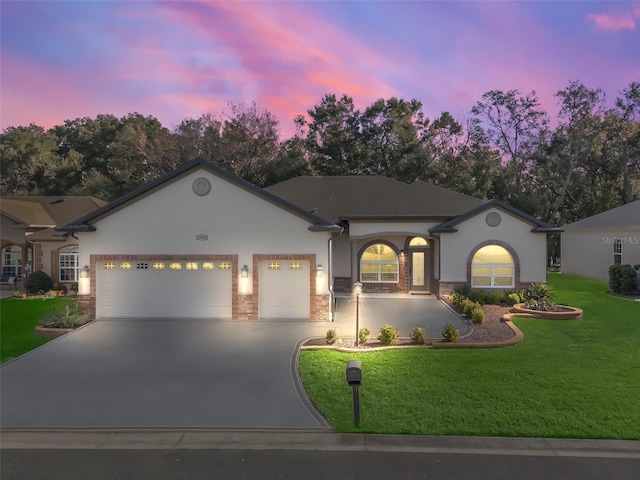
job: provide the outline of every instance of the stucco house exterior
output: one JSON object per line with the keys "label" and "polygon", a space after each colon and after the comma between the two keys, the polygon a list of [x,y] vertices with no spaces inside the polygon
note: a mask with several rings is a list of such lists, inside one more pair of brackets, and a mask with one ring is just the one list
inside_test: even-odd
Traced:
{"label": "stucco house exterior", "polygon": [[605,281],[609,280],[608,270],[610,266],[617,263],[635,265],[640,264],[640,200],[635,201],[564,226],[561,242],[561,261],[562,271],[568,274]]}
{"label": "stucco house exterior", "polygon": [[79,282],[79,296],[83,305],[98,317],[209,317],[248,320],[267,318],[291,318],[330,319],[334,296],[339,292],[349,292],[356,281],[364,283],[364,292],[407,293],[441,295],[464,283],[483,289],[512,289],[546,279],[546,235],[554,228],[499,201],[483,201],[422,182],[407,184],[384,177],[298,177],[264,190],[201,160],[195,160],[167,175],[59,229],[62,233],[78,236],[80,244],[79,263],[89,272]]}
{"label": "stucco house exterior", "polygon": [[5,288],[9,288],[8,279],[13,277],[18,282],[10,287],[23,289],[22,283],[25,275],[29,269],[33,272],[41,270],[47,273],[55,283],[71,284],[78,281],[78,241],[71,236],[61,236],[55,229],[106,204],[103,200],[88,196],[0,196],[0,236],[2,260],[2,283]]}

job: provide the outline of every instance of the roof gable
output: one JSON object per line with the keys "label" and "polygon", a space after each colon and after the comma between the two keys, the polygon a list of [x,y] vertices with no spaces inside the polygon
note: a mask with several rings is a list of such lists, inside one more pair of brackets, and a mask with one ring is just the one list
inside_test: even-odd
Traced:
{"label": "roof gable", "polygon": [[635,201],[609,210],[564,226],[564,229],[569,231],[578,230],[617,229],[636,229],[640,230],[640,200]]}
{"label": "roof gable", "polygon": [[263,189],[221,169],[201,159],[196,159],[181,166],[172,172],[161,177],[106,205],[101,208],[70,223],[58,229],[60,231],[70,232],[77,231],[92,231],[96,229],[92,224],[111,215],[144,197],[160,190],[169,184],[195,171],[202,169],[219,178],[260,198],[277,206],[282,209],[307,221],[310,225],[309,230],[330,231],[340,229],[326,220],[316,215],[286,201],[268,192]]}
{"label": "roof gable", "polygon": [[552,226],[497,199],[492,199],[479,206],[460,215],[430,230],[430,233],[448,233],[457,231],[456,226],[468,219],[476,216],[492,208],[498,208],[519,218],[533,226],[532,232],[561,232],[562,229]]}
{"label": "roof gable", "polygon": [[429,183],[419,181],[409,184],[383,176],[300,176],[266,188],[269,192],[311,211],[316,211],[318,215],[336,222],[340,220],[370,219],[451,218],[461,214],[484,203],[482,200],[455,192]]}

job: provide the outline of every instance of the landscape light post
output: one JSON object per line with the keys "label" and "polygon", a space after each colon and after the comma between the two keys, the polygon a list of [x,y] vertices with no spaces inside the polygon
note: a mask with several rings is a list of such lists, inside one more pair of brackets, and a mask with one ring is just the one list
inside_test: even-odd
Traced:
{"label": "landscape light post", "polygon": [[363,284],[359,282],[355,282],[353,286],[354,287],[354,291],[356,298],[356,319],[355,342],[355,346],[358,347],[359,345],[359,311],[360,297],[362,290]]}

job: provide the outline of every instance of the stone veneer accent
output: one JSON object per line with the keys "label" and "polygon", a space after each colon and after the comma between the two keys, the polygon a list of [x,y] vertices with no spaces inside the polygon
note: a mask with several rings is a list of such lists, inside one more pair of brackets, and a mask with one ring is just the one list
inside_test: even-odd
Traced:
{"label": "stone veneer accent", "polygon": [[98,262],[109,261],[129,261],[133,262],[142,261],[225,261],[231,263],[232,287],[232,319],[238,319],[239,306],[238,283],[238,255],[127,255],[109,254],[111,255],[90,255],[90,291],[89,295],[78,295],[78,302],[81,311],[91,314],[91,318],[95,318],[96,312],[96,288],[97,266]]}

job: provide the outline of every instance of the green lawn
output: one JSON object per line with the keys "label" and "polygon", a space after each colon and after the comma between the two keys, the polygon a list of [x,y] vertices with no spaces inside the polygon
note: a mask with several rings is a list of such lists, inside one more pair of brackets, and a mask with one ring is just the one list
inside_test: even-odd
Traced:
{"label": "green lawn", "polygon": [[[350,354],[333,351],[302,351],[300,355],[300,373],[309,396],[339,432],[363,432],[438,435],[640,439],[640,303],[607,295],[608,284],[554,273],[548,280],[556,289],[556,302],[584,309],[584,319],[564,321],[517,318],[513,321],[525,334],[524,340],[517,345],[496,349],[402,349],[358,354]],[[348,359],[361,359],[363,371],[363,384],[361,388],[361,423],[359,428],[354,427],[351,390],[345,382],[345,366]]]}
{"label": "green lawn", "polygon": [[62,309],[66,305],[73,305],[76,301],[72,299],[54,298],[56,299],[25,299],[21,300],[9,299],[0,299],[0,363],[4,363],[37,347],[44,344],[53,339],[53,337],[36,335],[34,331],[35,327],[44,316],[53,309]]}

